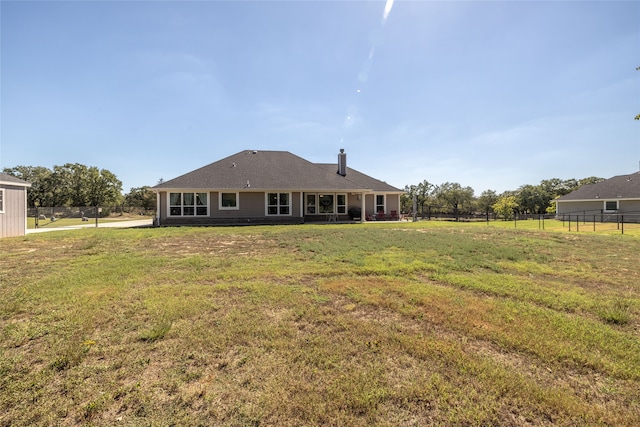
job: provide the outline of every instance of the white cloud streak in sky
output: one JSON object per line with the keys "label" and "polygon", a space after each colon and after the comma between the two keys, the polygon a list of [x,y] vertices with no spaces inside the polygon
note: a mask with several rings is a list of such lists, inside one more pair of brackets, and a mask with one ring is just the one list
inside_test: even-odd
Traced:
{"label": "white cloud streak in sky", "polygon": [[385,24],[388,17],[391,11],[393,6],[394,0],[387,0],[385,5],[382,22],[383,26]]}

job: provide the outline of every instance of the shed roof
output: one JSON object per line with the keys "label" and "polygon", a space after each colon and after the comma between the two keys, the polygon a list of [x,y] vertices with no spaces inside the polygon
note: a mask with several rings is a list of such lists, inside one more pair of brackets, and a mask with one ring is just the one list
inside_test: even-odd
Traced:
{"label": "shed roof", "polygon": [[243,189],[258,190],[345,191],[387,191],[401,192],[403,191],[352,169],[348,168],[345,177],[337,173],[337,165],[312,163],[287,151],[271,151],[245,150],[155,186],[154,189],[220,189],[239,190]]}
{"label": "shed roof", "polygon": [[30,187],[31,187],[31,183],[15,177],[11,175],[3,173],[0,173],[0,184],[17,186]]}
{"label": "shed roof", "polygon": [[640,172],[636,172],[631,174],[615,176],[609,179],[593,184],[587,184],[580,187],[572,192],[558,198],[559,201],[570,201],[600,199],[640,199]]}

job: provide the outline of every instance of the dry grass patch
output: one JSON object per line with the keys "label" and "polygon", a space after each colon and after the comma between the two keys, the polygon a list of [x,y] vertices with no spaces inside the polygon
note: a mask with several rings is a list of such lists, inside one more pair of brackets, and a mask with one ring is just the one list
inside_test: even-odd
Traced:
{"label": "dry grass patch", "polygon": [[480,227],[473,224],[406,224],[116,230],[100,229],[35,235],[1,240],[0,312],[0,425],[164,425],[278,426],[317,425],[384,426],[409,425],[636,425],[640,423],[639,275],[633,254],[640,250],[640,241],[624,236],[571,235]]}

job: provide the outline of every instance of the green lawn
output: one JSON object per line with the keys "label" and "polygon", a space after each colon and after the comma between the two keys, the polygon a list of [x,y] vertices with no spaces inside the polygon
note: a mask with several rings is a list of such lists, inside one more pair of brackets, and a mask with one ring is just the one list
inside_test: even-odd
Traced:
{"label": "green lawn", "polygon": [[497,425],[640,426],[640,240],[637,233],[568,232],[548,221],[544,231],[537,229],[537,221],[486,224],[423,221],[414,223],[197,228],[87,229],[38,234],[0,240],[0,425],[88,425],[350,426]]}

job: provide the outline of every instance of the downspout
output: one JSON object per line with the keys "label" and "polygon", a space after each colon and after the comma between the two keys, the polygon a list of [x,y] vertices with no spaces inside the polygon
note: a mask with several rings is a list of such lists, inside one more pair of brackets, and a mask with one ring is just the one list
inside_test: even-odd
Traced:
{"label": "downspout", "polygon": [[304,191],[301,191],[300,194],[299,206],[300,208],[300,218],[304,218],[305,211],[304,200]]}
{"label": "downspout", "polygon": [[23,230],[22,235],[26,235],[28,224],[27,215],[28,217],[28,203],[27,198],[28,200],[27,192],[27,188],[29,187],[25,187],[23,190],[24,198],[24,217]]}
{"label": "downspout", "polygon": [[161,213],[161,205],[160,201],[161,195],[160,191],[156,191],[156,226],[160,226],[161,224],[161,219],[160,221]]}

